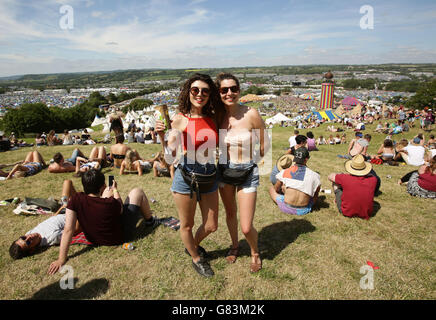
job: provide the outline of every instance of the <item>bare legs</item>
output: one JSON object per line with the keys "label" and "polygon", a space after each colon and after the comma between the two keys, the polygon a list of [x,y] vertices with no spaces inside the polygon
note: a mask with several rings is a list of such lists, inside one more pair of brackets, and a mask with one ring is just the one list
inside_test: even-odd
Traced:
{"label": "bare legs", "polygon": [[194,262],[198,262],[201,258],[198,254],[198,247],[201,241],[211,233],[216,231],[218,226],[218,192],[214,192],[201,195],[200,206],[202,217],[202,223],[199,227],[194,238],[192,230],[194,225],[194,219],[197,203],[195,193],[191,200],[189,194],[185,195],[186,194],[173,193],[173,197],[176,205],[181,223],[180,224],[180,233],[182,241],[190,254]]}
{"label": "bare legs", "polygon": [[227,184],[220,188],[220,192],[226,212],[226,221],[229,231],[232,243],[232,248],[238,248],[238,233],[237,210],[236,198],[239,205],[239,210],[241,229],[250,247],[252,260],[252,263],[259,264],[261,263],[259,256],[258,243],[258,234],[256,229],[254,228],[253,223],[256,205],[257,192],[245,193],[243,189],[237,190],[236,194],[236,187]]}

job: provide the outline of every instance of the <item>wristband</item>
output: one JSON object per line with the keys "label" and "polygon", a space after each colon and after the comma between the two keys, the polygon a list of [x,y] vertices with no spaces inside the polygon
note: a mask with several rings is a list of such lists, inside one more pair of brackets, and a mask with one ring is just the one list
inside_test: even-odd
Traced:
{"label": "wristband", "polygon": [[113,189],[113,192],[115,192],[119,193],[117,189]]}

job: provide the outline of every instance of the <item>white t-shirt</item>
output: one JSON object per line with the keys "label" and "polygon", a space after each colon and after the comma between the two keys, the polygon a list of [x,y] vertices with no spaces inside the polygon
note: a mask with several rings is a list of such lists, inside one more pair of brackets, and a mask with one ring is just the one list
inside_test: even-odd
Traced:
{"label": "white t-shirt", "polygon": [[35,228],[25,234],[38,233],[41,235],[41,239],[40,246],[49,246],[56,245],[60,244],[61,239],[63,230],[64,230],[66,218],[65,219],[65,214],[60,214],[51,217],[37,225]]}
{"label": "white t-shirt", "polygon": [[286,187],[298,190],[305,193],[310,196],[313,197],[317,189],[320,185],[320,175],[307,167],[302,165],[294,165],[289,168],[281,171],[276,175],[276,179],[282,182]]}
{"label": "white t-shirt", "polygon": [[288,141],[289,141],[290,147],[291,148],[297,144],[296,141],[296,135],[294,135],[290,137]]}
{"label": "white t-shirt", "polygon": [[408,164],[411,165],[416,166],[420,166],[424,164],[424,162],[425,148],[421,146],[417,146],[411,145],[410,144],[404,148],[408,153]]}

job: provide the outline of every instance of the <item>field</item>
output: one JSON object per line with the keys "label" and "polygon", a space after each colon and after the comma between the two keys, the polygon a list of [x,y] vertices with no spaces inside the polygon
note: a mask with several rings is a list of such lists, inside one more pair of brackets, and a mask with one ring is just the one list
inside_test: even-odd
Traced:
{"label": "field", "polygon": [[[47,275],[48,266],[58,257],[59,247],[51,247],[30,257],[15,261],[9,257],[8,248],[13,241],[44,220],[47,216],[18,216],[12,213],[13,207],[0,207],[0,299],[254,299],[265,300],[285,299],[436,299],[436,208],[434,200],[410,197],[405,188],[396,183],[401,176],[415,168],[408,166],[395,167],[380,165],[374,167],[382,181],[380,195],[374,199],[380,207],[369,221],[341,216],[335,206],[332,194],[321,193],[320,204],[317,210],[303,217],[288,216],[280,212],[269,198],[269,174],[261,177],[254,225],[258,231],[263,270],[254,275],[249,272],[250,259],[248,244],[239,230],[242,253],[234,265],[227,264],[224,258],[230,243],[223,206],[220,202],[219,229],[201,243],[212,256],[210,261],[216,275],[210,279],[201,278],[193,269],[178,233],[161,225],[153,230],[143,228],[139,239],[134,242],[136,250],[126,251],[119,246],[93,248],[76,245],[70,247],[68,265],[74,269],[75,290],[61,290],[59,284],[63,274]],[[45,170],[34,176],[0,182],[1,199],[20,197],[60,198],[63,179],[72,179],[77,189],[81,191],[80,179],[73,178],[71,174],[50,174]],[[169,190],[171,182],[169,178],[153,178],[151,173],[139,177],[135,175],[120,176],[117,170],[103,169],[104,174],[113,173],[124,199],[131,188],[138,186],[144,189],[148,197],[158,201],[150,205],[158,217],[178,216]],[[344,172],[343,161],[336,156],[346,153],[347,145],[320,146],[320,151],[311,153],[308,166],[321,174],[322,188],[332,189],[327,177],[330,172]],[[273,133],[273,160],[277,159],[288,145],[291,128],[274,128]],[[374,270],[374,290],[361,290],[360,281],[364,275],[359,272],[369,260],[380,269]],[[47,163],[58,150],[68,158],[74,147],[70,146],[38,147]],[[24,159],[26,153],[36,148],[24,148],[17,151],[0,153],[0,163],[9,163]],[[367,129],[373,136],[369,150],[374,155],[386,135],[372,133],[374,126]],[[159,145],[132,145],[146,158],[161,149]],[[315,137],[328,135],[324,126],[313,130]],[[419,131],[414,128],[409,132],[394,139],[411,138]],[[82,150],[88,155],[93,146],[83,146]],[[200,224],[200,216],[197,210],[195,227]],[[354,135],[350,129],[347,133],[347,142]],[[299,130],[304,134],[309,130]]]}

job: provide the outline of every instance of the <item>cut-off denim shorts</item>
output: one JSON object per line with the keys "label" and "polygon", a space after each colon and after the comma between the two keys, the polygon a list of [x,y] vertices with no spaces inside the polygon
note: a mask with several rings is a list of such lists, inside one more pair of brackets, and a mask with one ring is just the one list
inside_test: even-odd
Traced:
{"label": "cut-off denim shorts", "polygon": [[[257,191],[257,187],[259,186],[259,169],[257,165],[252,161],[251,161],[247,163],[237,163],[229,162],[226,166],[231,169],[248,170],[253,166],[255,166],[252,171],[250,175],[249,175],[244,183],[238,186],[238,189],[242,189],[244,193],[252,193]],[[219,187],[224,187],[225,183],[220,180]]]}
{"label": "cut-off denim shorts", "polygon": [[[187,158],[182,158],[179,163],[174,173],[174,177],[170,191],[182,194],[191,194],[191,189],[189,184],[185,182],[181,173],[180,170],[181,167],[185,167],[188,172],[192,172],[204,174],[211,174],[216,171],[216,165],[211,163],[201,164],[197,162],[193,164],[188,163]],[[217,178],[213,186],[210,190],[206,192],[202,192],[201,194],[206,194],[214,192],[218,190],[218,180]]]}

